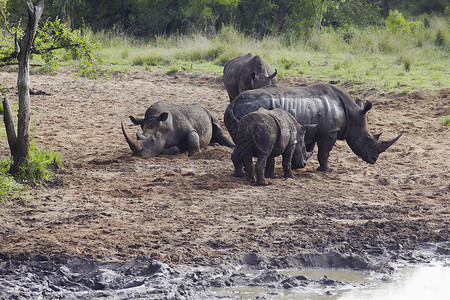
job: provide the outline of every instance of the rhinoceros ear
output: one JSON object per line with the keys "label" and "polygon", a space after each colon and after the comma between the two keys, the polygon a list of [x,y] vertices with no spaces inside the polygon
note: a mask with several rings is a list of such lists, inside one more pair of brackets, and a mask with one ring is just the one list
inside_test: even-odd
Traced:
{"label": "rhinoceros ear", "polygon": [[132,117],[134,116],[129,116],[129,117],[133,124],[138,125],[142,125],[144,123],[144,119],[138,118]]}
{"label": "rhinoceros ear", "polygon": [[159,117],[159,121],[161,122],[166,121],[168,117],[168,113],[166,112],[164,112],[160,114]]}
{"label": "rhinoceros ear", "polygon": [[376,141],[378,141],[382,133],[382,132],[378,134],[374,134],[373,137],[373,139]]}
{"label": "rhinoceros ear", "polygon": [[277,74],[277,69],[275,69],[274,73],[268,76],[267,79],[268,80],[272,80]]}
{"label": "rhinoceros ear", "polygon": [[364,110],[364,114],[368,113],[366,112],[369,111],[372,107],[372,103],[369,101],[367,101],[363,109]]}
{"label": "rhinoceros ear", "polygon": [[363,108],[363,100],[359,99],[358,97],[355,101],[356,104],[361,108]]}

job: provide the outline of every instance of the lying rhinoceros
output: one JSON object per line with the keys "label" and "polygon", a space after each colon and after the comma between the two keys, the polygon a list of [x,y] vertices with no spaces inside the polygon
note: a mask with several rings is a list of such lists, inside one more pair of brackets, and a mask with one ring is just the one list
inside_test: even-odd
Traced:
{"label": "lying rhinoceros", "polygon": [[230,102],[242,92],[246,90],[255,89],[272,84],[276,84],[276,77],[277,71],[263,60],[259,55],[255,55],[248,53],[249,54],[242,55],[231,60],[224,66],[223,76],[224,85],[230,98]]}
{"label": "lying rhinoceros", "polygon": [[[391,141],[378,141],[379,135],[371,135],[367,129],[366,114],[373,105],[368,101],[364,106],[362,100],[353,101],[351,96],[338,87],[327,84],[317,84],[312,86],[296,87],[268,86],[263,88],[243,92],[227,107],[224,117],[225,125],[234,141],[237,135],[237,121],[247,114],[256,111],[261,107],[268,109],[280,108],[292,114],[300,124],[317,124],[316,128],[307,132],[305,136],[306,151],[312,151],[316,142],[318,146],[318,160],[320,164],[318,171],[329,171],[328,164],[329,153],[337,140],[346,140],[353,152],[369,163],[374,164],[379,155],[399,139],[403,131]],[[293,168],[302,167],[297,163],[293,163]]]}
{"label": "lying rhinoceros", "polygon": [[234,176],[243,177],[242,164],[244,164],[248,181],[255,183],[255,169],[253,165],[252,157],[257,157],[256,168],[256,185],[267,185],[268,183],[264,177],[275,178],[274,171],[275,157],[282,155],[282,164],[285,178],[292,178],[291,164],[294,152],[300,157],[296,158],[305,166],[307,158],[313,153],[307,154],[305,149],[304,138],[306,127],[299,124],[292,115],[281,109],[267,110],[263,108],[259,108],[256,112],[249,113],[241,118],[238,123],[238,127],[235,140],[236,146],[231,156],[235,169]]}
{"label": "lying rhinoceros", "polygon": [[147,110],[143,119],[130,116],[131,121],[136,125],[140,125],[143,131],[143,134],[137,134],[137,140],[134,140],[128,135],[122,121],[122,131],[134,155],[144,157],[152,157],[162,154],[168,154],[172,155],[188,151],[190,156],[201,149],[214,142],[230,147],[234,147],[234,144],[225,137],[217,119],[206,109],[198,105],[177,105],[161,101],[150,106]]}

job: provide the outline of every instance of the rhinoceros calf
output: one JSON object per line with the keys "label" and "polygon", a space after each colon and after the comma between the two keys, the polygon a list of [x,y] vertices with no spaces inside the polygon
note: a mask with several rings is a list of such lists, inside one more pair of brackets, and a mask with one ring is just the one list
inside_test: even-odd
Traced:
{"label": "rhinoceros calf", "polygon": [[[367,128],[366,113],[371,109],[372,105],[369,101],[364,106],[361,100],[354,101],[348,93],[335,86],[327,84],[317,84],[312,86],[296,87],[268,86],[260,89],[246,91],[242,93],[230,103],[225,112],[224,117],[225,125],[234,141],[237,135],[237,121],[246,115],[257,110],[261,107],[268,109],[280,108],[292,114],[300,124],[317,124],[316,128],[309,131],[305,134],[306,151],[312,151],[317,142],[318,148],[318,160],[320,164],[317,171],[330,171],[328,164],[329,153],[337,140],[346,140],[352,151],[368,163],[374,164],[379,156],[383,152],[399,139],[403,131],[395,138],[389,141],[378,141],[379,135],[371,135]],[[297,162],[293,162],[293,168],[301,167]]]}
{"label": "rhinoceros calf", "polygon": [[231,60],[224,66],[223,75],[223,81],[231,102],[240,93],[246,90],[255,89],[272,84],[276,84],[276,77],[277,71],[263,60],[259,55],[255,55],[248,53],[249,54],[242,55]]}
{"label": "rhinoceros calf", "polygon": [[[292,178],[291,165],[292,159],[295,151],[300,157],[298,158],[305,166],[307,157],[312,154],[307,154],[305,149],[304,138],[306,127],[299,124],[292,115],[281,109],[268,110],[261,108],[255,112],[249,113],[240,119],[235,140],[237,145],[231,156],[235,169],[234,176],[240,177],[243,176],[242,167],[244,163],[248,181],[255,183],[255,168],[256,170],[256,185],[267,185],[268,183],[264,177],[275,178],[274,171],[275,157],[282,155],[282,164],[285,178]],[[253,157],[257,157],[256,167],[253,166]]]}
{"label": "rhinoceros calf", "polygon": [[150,106],[147,110],[143,119],[130,116],[131,121],[136,125],[140,125],[143,131],[143,134],[137,134],[137,140],[132,139],[127,133],[122,121],[122,130],[126,140],[130,147],[134,155],[144,157],[152,157],[162,154],[168,154],[173,155],[188,151],[190,156],[201,149],[214,142],[230,147],[234,147],[234,144],[225,137],[218,121],[208,110],[196,104],[190,105],[177,105],[161,101]]}

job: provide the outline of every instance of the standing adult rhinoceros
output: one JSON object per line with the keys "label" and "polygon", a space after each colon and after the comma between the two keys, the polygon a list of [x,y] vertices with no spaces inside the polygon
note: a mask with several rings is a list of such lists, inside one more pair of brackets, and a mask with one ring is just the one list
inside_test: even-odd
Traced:
{"label": "standing adult rhinoceros", "polygon": [[[374,164],[379,155],[399,139],[403,131],[395,138],[389,141],[378,141],[380,134],[374,136],[367,130],[366,113],[371,109],[372,105],[369,101],[364,106],[362,100],[353,101],[350,95],[338,87],[327,84],[317,84],[312,86],[296,87],[269,86],[262,88],[243,92],[228,105],[224,115],[225,124],[231,136],[235,141],[238,121],[248,113],[256,111],[261,107],[268,109],[280,108],[292,114],[300,124],[318,124],[315,128],[306,132],[305,137],[306,151],[312,151],[316,142],[318,146],[318,160],[320,164],[317,171],[329,171],[328,162],[329,153],[337,140],[346,140],[352,151],[368,163]],[[294,160],[293,168],[300,167]]]}
{"label": "standing adult rhinoceros", "polygon": [[168,154],[173,155],[188,151],[190,156],[201,149],[214,142],[230,147],[234,147],[234,144],[225,137],[218,121],[208,110],[196,104],[190,105],[177,105],[161,101],[150,106],[147,110],[143,119],[130,116],[131,121],[136,125],[140,125],[144,134],[137,134],[137,140],[132,139],[127,133],[122,121],[122,130],[126,140],[130,147],[134,155],[144,157],[152,157],[162,154]]}
{"label": "standing adult rhinoceros", "polygon": [[231,101],[240,93],[246,90],[255,89],[266,86],[270,84],[276,84],[276,77],[277,71],[263,60],[259,55],[255,55],[248,53],[249,54],[242,55],[231,60],[224,66],[223,77],[224,84]]}

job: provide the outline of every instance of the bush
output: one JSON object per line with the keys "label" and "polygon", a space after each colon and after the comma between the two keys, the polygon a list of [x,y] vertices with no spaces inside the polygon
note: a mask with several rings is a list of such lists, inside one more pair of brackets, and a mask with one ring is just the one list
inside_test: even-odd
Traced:
{"label": "bush", "polygon": [[402,14],[398,11],[396,10],[392,10],[394,11],[391,11],[386,21],[386,25],[389,30],[395,33],[401,32],[410,33],[416,33],[424,30],[424,25],[422,21],[406,21]]}

